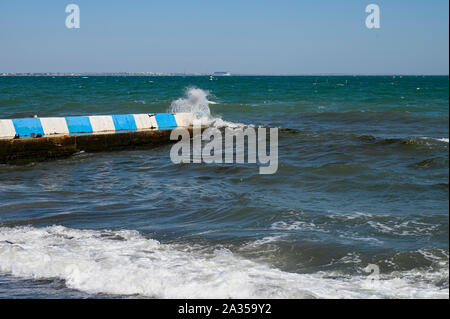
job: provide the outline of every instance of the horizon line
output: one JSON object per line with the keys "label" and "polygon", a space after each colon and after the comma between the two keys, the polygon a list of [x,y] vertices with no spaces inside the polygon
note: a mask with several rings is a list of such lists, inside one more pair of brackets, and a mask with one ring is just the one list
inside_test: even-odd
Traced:
{"label": "horizon line", "polygon": [[[186,72],[119,72],[109,71],[107,72],[0,72],[0,76],[210,76],[214,76],[214,73],[206,73],[194,72],[190,73]],[[432,74],[434,73],[426,73],[422,74],[416,73],[302,73],[295,74],[277,73],[232,73],[228,75],[216,75],[216,77],[241,76],[449,76],[449,72],[445,74],[441,73]]]}

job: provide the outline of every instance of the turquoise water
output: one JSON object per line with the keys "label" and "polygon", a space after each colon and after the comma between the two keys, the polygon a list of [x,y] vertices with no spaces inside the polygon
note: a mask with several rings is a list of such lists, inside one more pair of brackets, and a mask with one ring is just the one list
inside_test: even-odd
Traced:
{"label": "turquoise water", "polygon": [[[394,297],[448,297],[449,179],[448,147],[449,77],[365,76],[331,77],[217,77],[213,82],[206,77],[0,77],[0,118],[139,113],[169,111],[172,102],[185,96],[190,87],[208,91],[211,114],[229,124],[279,127],[279,168],[275,175],[259,175],[257,164],[173,164],[169,158],[170,146],[117,152],[81,153],[69,158],[23,165],[0,165],[0,297],[149,297],[153,298],[198,297],[286,297],[299,298],[322,297]],[[365,269],[371,263],[379,268],[379,280],[371,281]]]}

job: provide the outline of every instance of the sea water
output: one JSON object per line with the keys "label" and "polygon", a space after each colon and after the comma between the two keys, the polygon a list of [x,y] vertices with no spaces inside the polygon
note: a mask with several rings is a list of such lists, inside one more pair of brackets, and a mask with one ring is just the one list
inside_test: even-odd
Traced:
{"label": "sea water", "polygon": [[[449,298],[449,292],[449,81],[448,76],[390,76],[218,77],[211,81],[206,77],[0,77],[0,118],[190,111],[217,127],[270,127],[279,129],[279,167],[275,175],[260,175],[256,164],[173,164],[170,159],[170,145],[121,151],[92,153],[82,152],[68,158],[20,165],[0,165],[0,297],[67,298],[253,298]],[[369,265],[377,267],[379,273],[375,280],[367,270]]]}

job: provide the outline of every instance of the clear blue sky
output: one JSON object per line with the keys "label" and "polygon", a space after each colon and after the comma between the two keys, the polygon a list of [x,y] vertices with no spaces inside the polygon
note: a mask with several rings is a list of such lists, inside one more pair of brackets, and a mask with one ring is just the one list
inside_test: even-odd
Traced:
{"label": "clear blue sky", "polygon": [[[48,0],[33,1],[15,0],[0,0],[0,72],[196,72],[229,71],[233,73],[296,74],[336,73],[355,74],[449,74],[449,0],[340,0],[273,0],[162,0],[158,1]],[[65,25],[65,6],[71,3],[79,4],[81,14],[81,29],[67,29]],[[381,28],[369,30],[365,26],[365,7],[371,3],[379,4],[381,11]]]}

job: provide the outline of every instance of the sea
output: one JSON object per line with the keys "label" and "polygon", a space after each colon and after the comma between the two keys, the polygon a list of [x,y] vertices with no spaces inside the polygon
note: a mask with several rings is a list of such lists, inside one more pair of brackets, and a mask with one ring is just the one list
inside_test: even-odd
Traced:
{"label": "sea", "polygon": [[393,76],[220,76],[210,80],[209,76],[86,76],[0,77],[0,118],[122,114],[206,110],[220,131],[228,127],[278,128],[278,169],[275,174],[260,174],[258,163],[173,163],[170,158],[171,144],[122,151],[80,152],[70,157],[47,161],[0,165],[0,298],[401,298],[449,298],[449,76]]}

